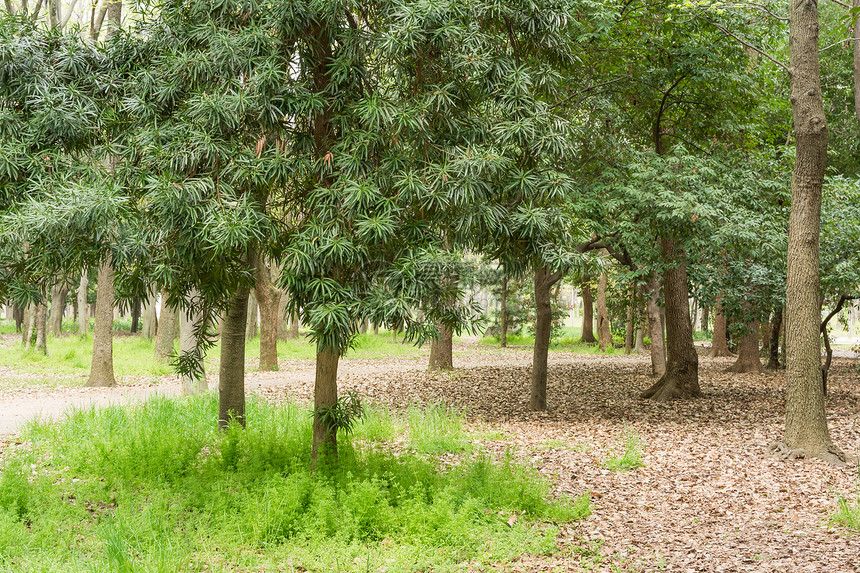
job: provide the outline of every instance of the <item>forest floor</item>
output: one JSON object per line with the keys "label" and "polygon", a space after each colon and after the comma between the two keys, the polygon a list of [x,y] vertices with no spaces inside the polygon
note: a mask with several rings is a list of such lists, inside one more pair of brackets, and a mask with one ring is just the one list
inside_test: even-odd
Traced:
{"label": "forest floor", "polygon": [[[531,348],[500,349],[471,342],[456,345],[454,372],[427,373],[425,351],[415,356],[383,359],[342,360],[339,377],[341,392],[356,391],[364,400],[402,411],[412,404],[443,403],[462,409],[476,449],[502,455],[509,452],[551,479],[557,494],[591,493],[593,512],[588,519],[563,527],[558,544],[567,549],[554,556],[528,556],[497,567],[498,571],[860,571],[860,535],[830,523],[839,496],[856,500],[860,494],[858,467],[833,467],[817,460],[784,461],[768,454],[768,444],[781,438],[784,422],[784,373],[756,375],[723,373],[733,360],[700,358],[701,399],[663,405],[639,399],[638,392],[650,385],[648,357],[588,355],[551,352],[547,412],[537,413],[528,410]],[[67,408],[138,400],[152,394],[179,394],[179,384],[173,375],[151,380],[123,380],[117,389],[54,388],[26,383],[17,372],[0,372],[0,377],[23,382],[0,387],[0,435],[0,442],[15,440],[12,435],[25,420],[38,416],[57,417]],[[827,407],[830,430],[835,443],[855,456],[860,450],[860,373],[857,360],[840,357],[833,362]],[[248,372],[248,390],[276,402],[286,399],[311,400],[314,366],[310,360],[282,360],[279,373]],[[641,467],[625,471],[610,471],[605,462],[638,440],[642,448]],[[217,376],[210,376],[210,387],[217,387]]]}

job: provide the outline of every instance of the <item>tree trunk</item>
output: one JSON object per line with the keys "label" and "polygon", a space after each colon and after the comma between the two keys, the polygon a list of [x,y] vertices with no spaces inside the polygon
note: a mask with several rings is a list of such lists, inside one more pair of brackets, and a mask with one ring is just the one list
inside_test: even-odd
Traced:
{"label": "tree trunk", "polygon": [[[860,121],[860,18],[856,18],[853,30],[853,69],[854,91],[855,114],[859,123]],[[853,8],[860,8],[860,0],[853,0]]]}
{"label": "tree trunk", "polygon": [[746,373],[762,373],[763,370],[760,357],[759,338],[759,322],[746,324],[746,334],[739,339],[738,346],[738,352],[736,362],[726,370],[727,372]]}
{"label": "tree trunk", "polygon": [[783,319],[783,310],[781,306],[775,310],[772,326],[769,351],[769,360],[767,366],[768,369],[777,370],[781,367],[779,356],[779,350],[780,336]]}
{"label": "tree trunk", "polygon": [[501,294],[500,328],[500,347],[504,348],[507,347],[508,316],[507,309],[508,281],[507,276],[502,277]]}
{"label": "tree trunk", "polygon": [[46,342],[47,338],[47,307],[44,299],[36,306],[35,313],[35,322],[36,334],[35,347],[36,351],[44,355],[47,355],[47,346]]}
{"label": "tree trunk", "polygon": [[29,350],[32,346],[35,335],[36,314],[35,307],[32,303],[25,307],[22,332],[22,343],[25,350]]}
{"label": "tree trunk", "polygon": [[709,307],[705,305],[702,309],[701,317],[701,321],[700,325],[703,332],[707,332],[709,329],[709,318],[710,320],[709,311]]}
{"label": "tree trunk", "polygon": [[432,341],[431,345],[429,363],[429,370],[433,371],[438,370],[453,370],[452,345],[452,331],[450,327],[440,324],[437,326],[440,332],[440,337]]}
{"label": "tree trunk", "polygon": [[598,283],[597,308],[598,340],[599,347],[601,352],[605,352],[606,348],[612,345],[611,327],[607,304],[606,295],[607,285],[608,279],[606,273],[601,273]]}
{"label": "tree trunk", "polygon": [[23,328],[24,320],[24,309],[19,304],[15,303],[13,306],[13,314],[16,325],[16,332],[21,333]]}
{"label": "tree trunk", "polygon": [[93,350],[93,355],[90,375],[87,383],[87,387],[107,387],[116,385],[113,369],[112,344],[114,298],[114,271],[112,267],[112,258],[108,255],[99,267],[98,274]]}
{"label": "tree trunk", "polygon": [[665,343],[663,335],[662,313],[658,303],[660,295],[660,282],[656,272],[647,284],[646,303],[646,307],[651,338],[650,352],[652,373],[653,376],[662,377],[666,371],[666,352]]}
{"label": "tree trunk", "polygon": [[278,310],[282,293],[272,284],[270,271],[262,255],[258,255],[255,266],[255,290],[259,304],[260,320],[260,354],[259,371],[274,371],[278,370],[277,342],[278,338]]}
{"label": "tree trunk", "polygon": [[245,427],[245,399],[244,374],[246,322],[247,322],[249,292],[247,288],[240,288],[231,299],[228,309],[225,314],[222,327],[219,378],[219,411],[218,428],[225,429],[232,420]]}
{"label": "tree trunk", "polygon": [[143,337],[150,339],[154,338],[156,334],[158,321],[156,316],[155,299],[154,295],[148,294],[144,302],[142,314],[142,333]]}
{"label": "tree trunk", "polygon": [[686,257],[682,250],[677,248],[673,239],[661,238],[660,243],[664,261],[670,265],[664,272],[664,291],[668,348],[668,356],[665,373],[658,382],[642,393],[642,397],[664,402],[676,399],[697,397],[701,395],[698,379],[698,357],[693,344],[687,283]]}
{"label": "tree trunk", "polygon": [[634,309],[636,301],[636,288],[634,284],[631,289],[631,297],[628,304],[627,311],[627,315],[625,333],[625,354],[629,355],[633,351],[634,337],[634,328],[635,330],[634,318],[635,314]]}
{"label": "tree trunk", "polygon": [[594,321],[593,310],[593,298],[590,283],[590,277],[585,276],[582,281],[581,292],[583,304],[583,314],[581,334],[581,342],[588,343],[594,343],[598,340],[594,337],[593,326]]}
{"label": "tree trunk", "polygon": [[645,331],[644,327],[640,326],[640,327],[636,329],[634,347],[633,352],[636,354],[645,354],[646,350],[644,343],[644,337]]}
{"label": "tree trunk", "polygon": [[286,293],[279,289],[280,298],[277,311],[278,327],[278,340],[287,340],[289,337],[289,327],[286,312],[286,308],[288,301]]}
{"label": "tree trunk", "polygon": [[552,323],[552,314],[550,289],[561,277],[561,272],[550,273],[548,267],[540,267],[535,270],[534,281],[534,297],[536,310],[535,339],[533,351],[533,359],[530,404],[531,410],[545,410],[547,406],[547,399],[548,353],[551,335]]}
{"label": "tree trunk", "polygon": [[[289,338],[294,339],[299,339],[300,318],[298,313],[293,313],[291,317],[290,324]],[[374,324],[374,334],[378,334],[378,326]]]}
{"label": "tree trunk", "polygon": [[377,336],[379,335],[379,327],[378,323],[373,323],[372,330],[373,330],[373,334]]}
{"label": "tree trunk", "polygon": [[254,290],[251,290],[248,301],[248,314],[246,322],[246,340],[249,340],[258,336],[258,307],[256,294]]}
{"label": "tree trunk", "polygon": [[698,317],[698,301],[694,298],[692,302],[691,315],[691,328],[692,332],[697,332],[696,326],[697,326],[696,322]]}
{"label": "tree trunk", "polygon": [[106,41],[112,38],[120,28],[121,20],[122,4],[122,0],[107,0],[107,24],[108,26],[105,35]]}
{"label": "tree trunk", "polygon": [[53,337],[57,338],[62,335],[62,325],[68,291],[68,286],[62,281],[54,285],[51,290],[52,297],[50,315],[50,331]]}
{"label": "tree trunk", "polygon": [[314,395],[314,409],[312,457],[316,461],[322,453],[323,457],[337,455],[337,428],[329,425],[317,414],[321,411],[332,407],[338,401],[337,374],[339,356],[337,352],[329,349],[323,350],[317,349]]}
{"label": "tree trunk", "polygon": [[80,337],[87,337],[89,326],[89,308],[87,303],[88,285],[88,271],[83,267],[77,294],[78,322],[78,332]]}
{"label": "tree trunk", "polygon": [[138,332],[140,324],[141,306],[141,302],[139,297],[134,297],[132,303],[132,307],[130,333],[134,334],[134,333]]}
{"label": "tree trunk", "polygon": [[835,447],[830,438],[825,412],[820,365],[819,241],[821,201],[828,142],[828,129],[822,101],[818,55],[818,11],[816,2],[810,0],[790,3],[790,30],[789,35],[791,79],[791,102],[796,145],[796,157],[792,182],[792,196],[789,229],[786,314],[787,370],[785,445],[792,453],[802,449],[804,455],[820,457],[835,462],[844,462],[845,455]]}
{"label": "tree trunk", "polygon": [[167,304],[168,298],[168,293],[166,289],[162,289],[161,293],[160,316],[158,320],[158,325],[155,344],[155,354],[156,358],[162,361],[166,361],[170,359],[174,351],[174,341],[177,319],[177,313],[175,309],[171,309]]}
{"label": "tree trunk", "polygon": [[730,357],[734,356],[727,347],[727,320],[725,315],[722,311],[721,300],[721,296],[718,296],[715,308],[714,325],[712,340],[711,357]]}
{"label": "tree trunk", "polygon": [[[181,355],[196,354],[197,346],[197,340],[194,333],[195,329],[200,327],[203,316],[199,310],[190,312],[178,308],[180,327],[180,351]],[[183,395],[188,396],[204,392],[208,389],[202,356],[197,355],[197,371],[191,374],[182,374],[182,381]],[[190,302],[199,304],[199,294],[195,288],[190,293]]]}

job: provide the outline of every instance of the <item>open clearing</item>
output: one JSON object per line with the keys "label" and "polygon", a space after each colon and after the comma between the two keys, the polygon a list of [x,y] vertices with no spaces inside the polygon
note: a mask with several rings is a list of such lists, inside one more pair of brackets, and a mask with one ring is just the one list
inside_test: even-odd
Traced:
{"label": "open clearing", "polygon": [[[638,399],[637,392],[648,385],[648,357],[583,355],[557,351],[550,354],[549,411],[535,414],[527,409],[531,348],[501,349],[462,342],[455,347],[455,372],[426,373],[426,350],[413,357],[341,361],[340,391],[357,391],[363,400],[402,410],[414,403],[442,402],[463,409],[476,446],[501,455],[508,450],[552,479],[556,493],[578,494],[592,492],[593,515],[562,529],[559,546],[570,549],[553,556],[527,556],[498,568],[507,571],[656,571],[860,571],[860,537],[827,521],[836,509],[837,495],[856,499],[860,482],[857,467],[833,467],[816,460],[784,461],[768,455],[768,443],[780,439],[784,422],[784,374],[744,375],[722,373],[732,360],[700,357],[700,377],[704,399],[664,405]],[[19,446],[13,433],[23,420],[39,415],[57,417],[66,407],[138,400],[153,393],[178,394],[176,377],[127,380],[115,389],[51,388],[12,372],[3,372],[6,383],[0,390],[0,414],[3,448]],[[828,419],[835,444],[856,455],[860,449],[860,377],[855,359],[836,359],[829,383]],[[248,390],[275,402],[289,398],[310,402],[313,389],[313,360],[281,361],[281,372],[247,374]],[[609,471],[606,460],[623,452],[625,435],[641,437],[643,467],[626,471]],[[210,376],[210,388],[217,384],[217,376]]]}

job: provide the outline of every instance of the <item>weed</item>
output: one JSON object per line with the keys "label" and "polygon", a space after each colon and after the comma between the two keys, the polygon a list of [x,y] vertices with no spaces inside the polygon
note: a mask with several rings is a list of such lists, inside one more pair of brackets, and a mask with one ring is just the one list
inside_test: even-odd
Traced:
{"label": "weed", "polygon": [[643,466],[642,458],[643,452],[643,440],[639,435],[629,428],[625,428],[622,442],[623,450],[621,454],[609,457],[602,465],[612,471],[629,471]]}
{"label": "weed", "polygon": [[462,427],[464,416],[463,412],[446,406],[442,404],[427,404],[424,408],[414,405],[410,406],[408,417],[410,432],[411,446],[417,453],[426,454],[457,453],[467,451],[471,445],[468,438]]}

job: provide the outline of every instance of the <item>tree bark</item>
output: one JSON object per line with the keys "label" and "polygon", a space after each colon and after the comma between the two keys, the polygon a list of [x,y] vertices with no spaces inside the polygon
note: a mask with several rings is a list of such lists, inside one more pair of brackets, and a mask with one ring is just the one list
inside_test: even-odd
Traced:
{"label": "tree bark", "polygon": [[18,304],[16,302],[13,306],[13,314],[16,326],[16,333],[21,333],[24,323],[24,317],[25,309]]}
{"label": "tree bark", "polygon": [[452,339],[453,337],[451,328],[441,324],[437,326],[440,332],[440,337],[432,341],[431,345],[429,361],[429,370],[433,371],[440,370],[453,370]]}
{"label": "tree bark", "polygon": [[157,326],[158,322],[156,317],[155,298],[152,294],[148,294],[144,301],[142,315],[142,333],[143,337],[150,339],[154,338],[157,332]]}
{"label": "tree bark", "polygon": [[500,323],[500,347],[504,348],[507,347],[508,316],[507,309],[508,281],[507,276],[502,277],[501,292],[501,300]]}
{"label": "tree bark", "polygon": [[323,350],[317,349],[314,396],[314,409],[312,457],[315,461],[321,456],[337,456],[337,428],[329,425],[317,414],[323,410],[331,407],[338,401],[337,374],[339,355],[336,351],[328,349]]}
{"label": "tree bark", "polygon": [[536,268],[534,276],[534,296],[536,309],[535,340],[533,351],[533,359],[530,404],[531,410],[545,410],[547,406],[547,398],[546,394],[548,370],[548,353],[552,329],[551,288],[562,276],[560,272],[551,273],[546,266]]}
{"label": "tree bark", "polygon": [[593,297],[590,285],[590,277],[585,276],[582,281],[581,292],[583,304],[583,314],[581,334],[581,342],[588,343],[595,343],[597,340],[594,335],[593,328],[594,319],[593,312]]}
{"label": "tree bark", "polygon": [[702,309],[701,317],[701,321],[700,325],[703,332],[707,332],[709,329],[710,316],[709,315],[709,307],[705,305]]}
{"label": "tree bark", "polygon": [[166,289],[162,289],[161,293],[160,316],[158,320],[157,331],[155,345],[155,354],[156,358],[162,361],[168,361],[174,352],[174,342],[177,319],[177,313],[175,309],[171,309],[167,304],[168,298],[168,293]]}
{"label": "tree bark", "polygon": [[54,285],[51,290],[52,299],[50,313],[50,331],[53,337],[57,338],[62,335],[62,327],[63,317],[66,305],[66,301],[69,288],[63,280]]}
{"label": "tree bark", "polygon": [[122,0],[107,0],[107,29],[105,33],[105,39],[108,40],[112,38],[120,28],[121,22],[122,4]]}
{"label": "tree bark", "polygon": [[35,347],[36,351],[47,356],[47,307],[44,300],[36,306],[35,313],[35,320],[36,334]]}
{"label": "tree bark", "polygon": [[89,308],[87,303],[88,285],[88,271],[83,267],[77,294],[78,322],[78,332],[80,337],[87,337],[89,326]]}
{"label": "tree bark", "polygon": [[658,382],[642,393],[642,397],[664,402],[680,398],[693,398],[701,395],[698,379],[698,357],[693,344],[687,283],[686,256],[676,245],[673,239],[661,238],[660,243],[664,260],[670,265],[664,272],[664,291],[668,348],[668,356],[665,373]]}
{"label": "tree bark", "polygon": [[715,308],[714,325],[712,340],[711,357],[730,357],[734,356],[727,347],[727,320],[725,315],[722,311],[721,300],[721,296],[718,296]]}
{"label": "tree bark", "polygon": [[769,358],[767,368],[773,370],[777,370],[781,368],[779,356],[779,350],[780,336],[783,319],[783,310],[781,306],[775,310],[773,319],[769,350]]}
{"label": "tree bark", "polygon": [[130,333],[134,334],[134,333],[138,332],[140,324],[141,306],[141,302],[139,297],[134,297],[132,302],[131,319]]}
{"label": "tree bark", "polygon": [[606,273],[601,273],[598,283],[597,304],[598,343],[601,352],[605,352],[606,348],[612,345],[611,327],[606,298],[607,285],[608,279]]}
{"label": "tree bark", "polygon": [[[854,91],[855,114],[859,123],[860,121],[860,17],[855,22],[853,30],[853,69]],[[853,7],[860,8],[860,0],[853,0]]]}
{"label": "tree bark", "polygon": [[26,305],[24,312],[22,332],[22,343],[25,350],[29,350],[32,346],[35,335],[35,324],[36,316],[35,305],[31,304]]}
{"label": "tree bark", "polygon": [[628,304],[625,333],[625,354],[629,355],[633,352],[634,336],[634,331],[635,327],[634,320],[635,314],[634,309],[636,301],[636,289],[634,284],[631,289],[631,297]]}
{"label": "tree bark", "polygon": [[270,271],[262,255],[258,255],[255,266],[255,290],[259,304],[260,318],[260,354],[259,371],[278,371],[277,343],[278,339],[278,309],[280,304],[281,292],[272,284]]}
{"label": "tree bark", "polygon": [[289,337],[289,327],[286,312],[286,308],[288,301],[286,293],[279,289],[279,293],[280,295],[277,313],[278,325],[278,340],[287,340]]}
{"label": "tree bark", "polygon": [[114,300],[114,271],[112,267],[112,259],[109,254],[99,267],[98,276],[93,349],[93,355],[90,374],[87,384],[88,387],[106,387],[116,385],[113,368],[112,343]]}
{"label": "tree bark", "polygon": [[[291,317],[290,324],[289,338],[294,339],[299,339],[300,318],[298,313],[293,313]],[[378,334],[378,326],[374,324],[374,334]]]}
{"label": "tree bark", "polygon": [[822,101],[818,53],[818,9],[815,0],[797,0],[790,3],[790,26],[789,37],[791,78],[790,82],[792,111],[796,145],[796,157],[792,182],[792,197],[789,227],[786,316],[787,372],[785,444],[788,450],[808,456],[816,456],[834,462],[844,462],[846,456],[832,444],[826,419],[820,365],[819,242],[821,202],[828,142],[828,129]]}
{"label": "tree bark", "polygon": [[219,411],[218,428],[225,429],[232,420],[245,427],[245,397],[244,378],[245,340],[249,292],[248,288],[240,288],[231,299],[228,309],[225,314],[222,327],[219,378]]}
{"label": "tree bark", "polygon": [[739,339],[738,346],[738,352],[736,362],[726,370],[727,372],[746,373],[756,373],[758,374],[763,372],[760,356],[759,339],[759,322],[746,324],[746,334]]}
{"label": "tree bark", "polygon": [[246,321],[246,340],[249,340],[258,336],[258,306],[256,294],[254,290],[252,290],[249,295],[248,304],[248,315]]}
{"label": "tree bark", "polygon": [[662,313],[658,303],[660,295],[660,282],[656,272],[647,284],[646,303],[649,327],[651,338],[650,352],[652,376],[662,377],[666,371],[666,351],[663,333],[662,317]]}

